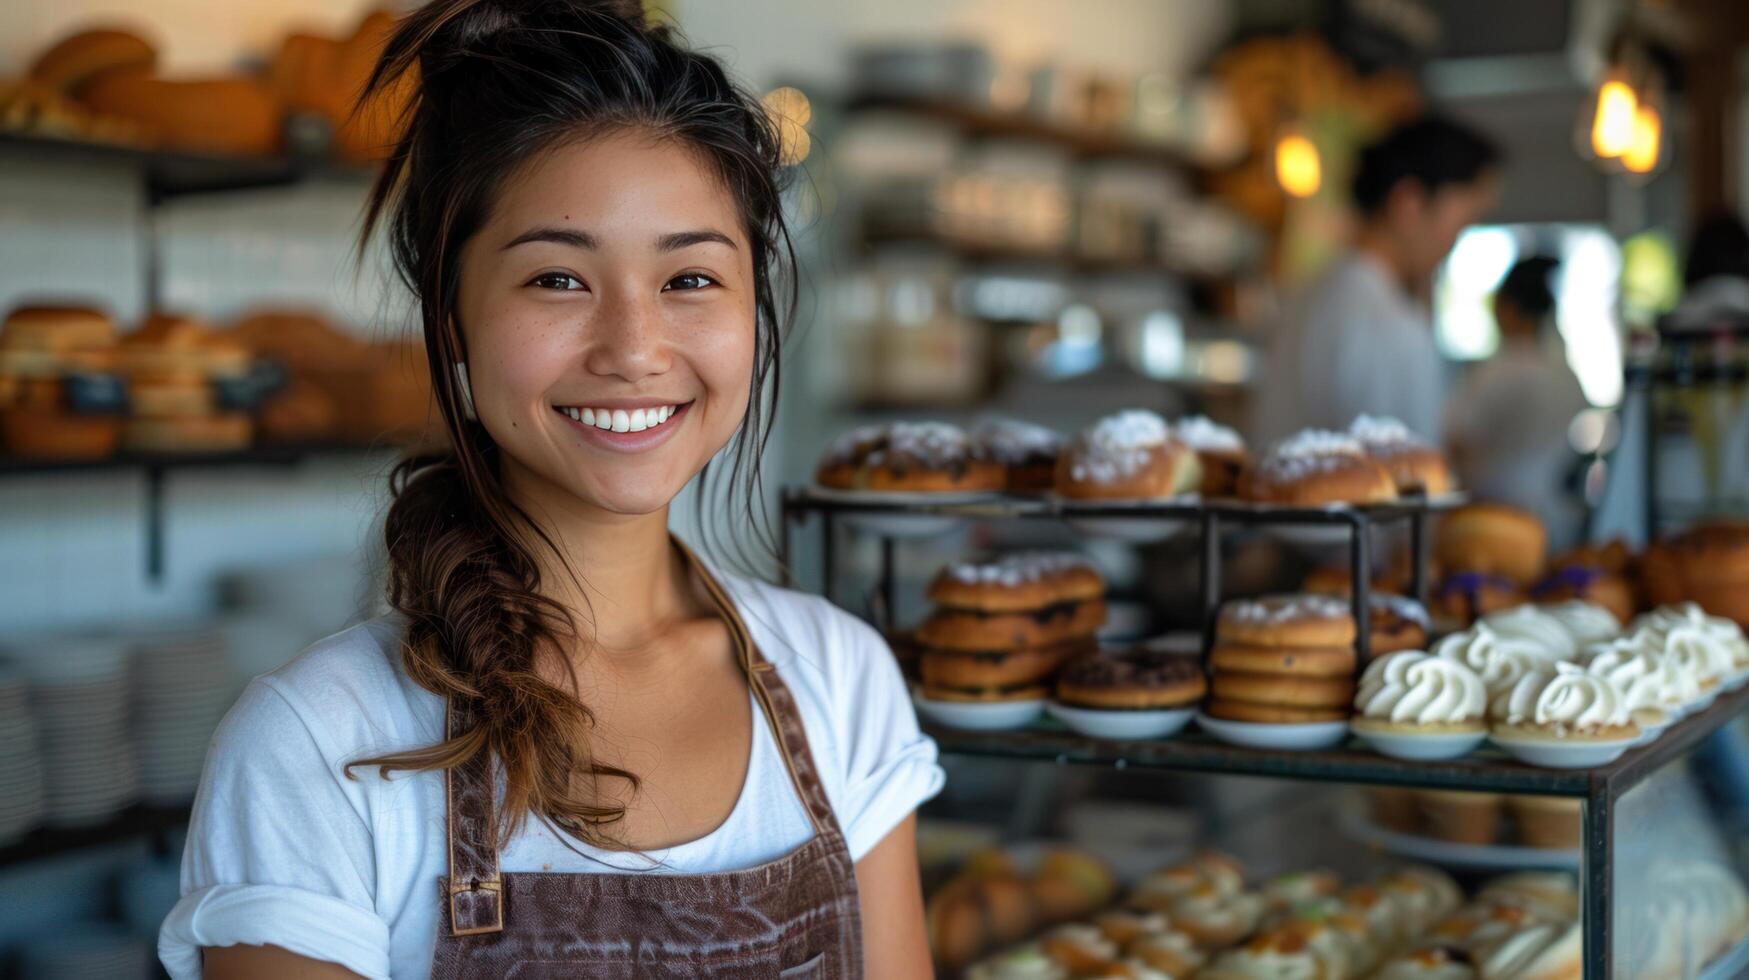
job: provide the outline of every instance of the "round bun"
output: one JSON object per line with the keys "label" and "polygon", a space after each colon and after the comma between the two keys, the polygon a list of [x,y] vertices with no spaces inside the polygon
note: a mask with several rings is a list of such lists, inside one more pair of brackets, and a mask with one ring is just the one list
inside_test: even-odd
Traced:
{"label": "round bun", "polygon": [[1638,611],[1639,603],[1633,587],[1625,577],[1600,568],[1575,565],[1569,565],[1555,569],[1533,591],[1533,595],[1538,603],[1552,603],[1569,600],[1583,600],[1604,607],[1620,622],[1629,622]]}
{"label": "round bun", "polygon": [[1206,680],[1196,658],[1144,650],[1117,654],[1096,654],[1078,658],[1068,664],[1057,679],[1056,696],[1060,702],[1084,707],[1120,709],[1155,709],[1181,707],[1199,700],[1206,691]]}
{"label": "round bun", "polygon": [[1055,491],[1062,496],[1075,499],[1165,499],[1200,487],[1200,467],[1196,455],[1172,436],[1170,428],[1158,414],[1143,410],[1129,410],[1105,417],[1081,433],[1059,455],[1055,477]]}
{"label": "round bun", "polygon": [[1200,493],[1206,498],[1231,497],[1237,492],[1240,476],[1249,464],[1250,456],[1242,439],[1235,429],[1216,423],[1204,416],[1197,415],[1178,420],[1172,427],[1172,435],[1198,455],[1201,471]]}
{"label": "round bun", "polygon": [[1050,690],[1046,684],[1029,685],[1011,688],[990,688],[972,689],[936,686],[925,684],[923,688],[924,697],[931,700],[972,703],[1042,700],[1049,696]]}
{"label": "round bun", "polygon": [[952,650],[981,651],[1050,646],[1077,637],[1092,636],[1104,622],[1107,608],[1101,599],[1059,603],[1024,612],[985,613],[962,609],[938,608],[916,629],[917,640],[927,646]]}
{"label": "round bun", "polygon": [[86,82],[81,98],[94,111],[138,123],[149,140],[174,149],[251,156],[269,155],[278,151],[281,138],[281,108],[267,84],[254,78],[237,76],[197,80],[165,80],[141,71],[107,71]]}
{"label": "round bun", "polygon": [[1211,694],[1216,699],[1264,705],[1335,709],[1346,708],[1353,701],[1355,686],[1352,677],[1322,677],[1243,673],[1216,671],[1211,682]]}
{"label": "round bun", "polygon": [[1361,504],[1387,502],[1397,499],[1397,487],[1388,470],[1366,454],[1360,443],[1347,435],[1320,430],[1307,430],[1281,443],[1241,477],[1240,496],[1254,502],[1303,507],[1321,506],[1338,503]]}
{"label": "round bun", "polygon": [[990,612],[1028,611],[1061,603],[1101,598],[1105,587],[1102,577],[1086,558],[1071,552],[1020,552],[981,562],[961,561],[944,566],[928,587],[928,598],[939,606]]}
{"label": "round bun", "polygon": [[843,435],[826,450],[816,471],[816,481],[822,486],[840,489],[913,492],[994,491],[1004,488],[1006,475],[1003,467],[986,456],[960,428],[940,422],[899,423],[860,427]]}
{"label": "round bun", "polygon": [[118,341],[114,321],[107,314],[92,308],[68,306],[23,306],[10,311],[0,329],[0,346],[10,349],[31,349],[59,352],[111,345]]}
{"label": "round bun", "polygon": [[1415,494],[1437,496],[1449,493],[1453,488],[1449,464],[1443,452],[1418,436],[1396,419],[1361,415],[1350,425],[1349,434],[1361,443],[1368,455],[1383,465],[1390,474],[1400,494]]}
{"label": "round bun", "polygon": [[1355,641],[1356,628],[1347,602],[1336,597],[1302,594],[1291,594],[1254,599],[1230,601],[1223,606],[1217,625],[1217,637],[1222,643],[1266,647],[1339,647],[1351,645]]}
{"label": "round bun", "polygon": [[1731,619],[1742,625],[1749,624],[1749,522],[1709,522],[1658,542],[1648,549],[1643,562],[1642,571],[1648,600],[1654,605],[1666,605],[1689,601],[1697,603],[1710,614]]}
{"label": "round bun", "polygon": [[1054,430],[1032,423],[1010,418],[992,418],[979,423],[971,432],[972,438],[984,453],[1004,468],[1006,476],[1006,490],[1018,493],[1036,493],[1050,490],[1054,484],[1057,462],[1063,443],[1063,437]]}
{"label": "round bun", "polygon": [[1211,717],[1233,721],[1274,724],[1299,724],[1347,720],[1350,712],[1346,706],[1330,707],[1302,707],[1229,700],[1214,696],[1206,702],[1203,710]]}
{"label": "round bun", "polygon": [[1231,644],[1219,644],[1210,652],[1209,665],[1213,671],[1258,674],[1289,675],[1310,678],[1347,678],[1353,675],[1356,665],[1355,651],[1350,647],[1266,647]]}
{"label": "round bun", "polygon": [[1435,540],[1435,560],[1446,573],[1468,572],[1502,576],[1521,588],[1527,588],[1537,582],[1544,569],[1547,544],[1546,530],[1536,515],[1504,504],[1478,503],[1459,508],[1445,515],[1439,522]]}
{"label": "round bun", "polygon": [[15,405],[0,412],[0,436],[8,453],[16,456],[44,459],[102,459],[114,454],[119,444],[123,424],[118,417],[74,414],[57,409],[43,409]]}
{"label": "round bun", "polygon": [[29,70],[29,78],[62,94],[77,96],[85,83],[100,74],[118,70],[139,73],[148,73],[156,66],[156,51],[148,41],[126,30],[110,28],[80,31],[56,43],[38,57]]}
{"label": "round bun", "polygon": [[919,674],[926,685],[967,689],[1006,688],[1036,684],[1050,678],[1066,659],[1084,650],[1083,644],[1066,644],[1052,647],[972,652],[923,648],[919,655]]}

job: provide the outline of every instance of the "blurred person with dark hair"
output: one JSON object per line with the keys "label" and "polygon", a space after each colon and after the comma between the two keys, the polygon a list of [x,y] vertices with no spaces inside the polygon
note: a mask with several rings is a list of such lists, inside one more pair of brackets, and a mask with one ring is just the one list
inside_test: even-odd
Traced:
{"label": "blurred person with dark hair", "polygon": [[1684,263],[1684,296],[1670,318],[1677,329],[1703,329],[1720,319],[1749,317],[1749,231],[1734,212],[1723,208],[1708,214],[1695,226]]}
{"label": "blurred person with dark hair", "polygon": [[1435,115],[1403,123],[1361,153],[1351,189],[1360,220],[1352,250],[1306,292],[1276,334],[1257,414],[1261,435],[1274,440],[1306,427],[1345,429],[1358,414],[1393,416],[1427,438],[1438,435],[1444,392],[1442,367],[1424,297],[1432,277],[1462,231],[1491,207],[1497,195],[1500,152],[1488,138],[1460,123]]}
{"label": "blurred person with dark hair", "polygon": [[1494,295],[1493,308],[1501,343],[1494,356],[1474,368],[1460,384],[1447,405],[1445,433],[1462,485],[1481,499],[1508,503],[1536,513],[1546,525],[1557,548],[1573,542],[1582,515],[1562,487],[1575,456],[1568,438],[1568,428],[1587,403],[1551,318],[1556,304],[1552,281],[1560,265],[1554,258],[1535,256],[1520,260],[1505,274]]}

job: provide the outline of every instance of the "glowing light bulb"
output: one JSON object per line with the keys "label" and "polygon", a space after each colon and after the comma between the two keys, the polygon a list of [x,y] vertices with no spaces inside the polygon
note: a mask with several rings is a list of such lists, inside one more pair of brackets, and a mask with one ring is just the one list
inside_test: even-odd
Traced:
{"label": "glowing light bulb", "polygon": [[1278,141],[1275,150],[1275,165],[1277,178],[1284,191],[1295,197],[1305,198],[1316,194],[1322,183],[1321,160],[1316,146],[1304,135],[1290,132]]}
{"label": "glowing light bulb", "polygon": [[1631,142],[1621,157],[1622,166],[1631,173],[1644,174],[1653,170],[1659,160],[1661,140],[1661,118],[1655,107],[1649,104],[1641,104],[1635,113]]}
{"label": "glowing light bulb", "polygon": [[1633,143],[1638,112],[1638,101],[1633,89],[1620,79],[1612,78],[1603,82],[1598,91],[1591,135],[1593,151],[1600,157],[1609,158],[1621,157]]}

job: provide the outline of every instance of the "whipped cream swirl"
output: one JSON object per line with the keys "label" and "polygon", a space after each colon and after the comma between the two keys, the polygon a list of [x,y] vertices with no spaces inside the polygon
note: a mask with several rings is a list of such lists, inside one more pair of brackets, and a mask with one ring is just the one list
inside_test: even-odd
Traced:
{"label": "whipped cream swirl", "polygon": [[1599,605],[1579,599],[1574,599],[1548,605],[1542,607],[1544,613],[1564,627],[1580,649],[1612,639],[1622,633],[1622,625],[1610,611]]}
{"label": "whipped cream swirl", "polygon": [[1699,699],[1701,694],[1696,677],[1673,659],[1663,655],[1660,647],[1648,645],[1649,637],[1635,637],[1605,644],[1591,650],[1586,666],[1588,672],[1606,678],[1620,690],[1630,712],[1643,708],[1657,708],[1669,712]]}
{"label": "whipped cream swirl", "polygon": [[1492,706],[1496,715],[1510,725],[1532,725],[1551,729],[1559,733],[1581,732],[1629,724],[1629,715],[1625,700],[1615,685],[1575,664],[1563,662],[1531,672],[1520,679]]}
{"label": "whipped cream swirl", "polygon": [[1546,665],[1546,660],[1538,655],[1535,649],[1521,639],[1502,635],[1484,622],[1479,622],[1470,629],[1449,635],[1438,642],[1431,652],[1437,657],[1454,660],[1465,665],[1480,676],[1491,697],[1510,687],[1524,675],[1537,667]]}
{"label": "whipped cream swirl", "polygon": [[1572,634],[1561,621],[1535,605],[1526,604],[1483,617],[1481,622],[1500,636],[1522,641],[1534,652],[1548,660],[1570,660],[1578,654],[1579,646]]}
{"label": "whipped cream swirl", "polygon": [[1482,720],[1487,707],[1487,689],[1480,675],[1460,661],[1419,652],[1400,652],[1372,662],[1363,674],[1355,702],[1356,709],[1364,717],[1416,725],[1455,724]]}

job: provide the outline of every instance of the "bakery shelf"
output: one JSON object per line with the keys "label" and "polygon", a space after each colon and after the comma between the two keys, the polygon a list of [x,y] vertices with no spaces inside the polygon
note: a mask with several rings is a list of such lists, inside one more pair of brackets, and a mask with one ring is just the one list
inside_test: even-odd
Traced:
{"label": "bakery shelf", "polygon": [[903,246],[927,247],[946,251],[962,262],[975,265],[1012,264],[1047,265],[1085,274],[1121,274],[1173,276],[1183,275],[1183,271],[1166,262],[1144,259],[1107,258],[1082,254],[1068,250],[1045,250],[988,243],[975,243],[926,232],[899,232],[871,231],[862,236],[864,247]]}
{"label": "bakery shelf", "polygon": [[904,113],[947,123],[972,136],[1017,139],[1059,146],[1080,157],[1092,159],[1127,159],[1191,171],[1197,169],[1189,159],[1169,147],[1130,138],[1120,133],[1066,126],[1020,113],[996,112],[986,109],[947,101],[877,94],[864,94],[850,99],[846,108],[851,112],[882,111]]}
{"label": "bakery shelf", "polygon": [[190,812],[190,803],[174,805],[139,804],[124,810],[103,824],[75,829],[40,828],[0,849],[0,868],[7,868],[75,852],[147,838],[156,838],[167,845],[169,834],[187,823]]}
{"label": "bakery shelf", "polygon": [[1526,766],[1495,750],[1483,750],[1461,759],[1437,762],[1395,760],[1352,744],[1326,751],[1284,752],[1229,745],[1192,731],[1166,740],[1116,741],[1091,738],[1052,726],[1004,732],[971,732],[931,725],[926,727],[944,753],[966,756],[1046,761],[1061,765],[1087,765],[1156,771],[1215,773],[1349,784],[1589,798],[1598,793],[1615,800],[1749,707],[1749,688],[1721,695],[1711,707],[1670,727],[1656,742],[1629,751],[1613,764],[1593,769],[1559,770]]}
{"label": "bakery shelf", "polygon": [[138,168],[152,202],[185,195],[279,187],[315,180],[364,184],[375,176],[376,168],[323,160],[288,157],[251,157],[154,149],[95,141],[68,139],[13,132],[0,132],[0,151],[56,161],[97,161],[127,164]]}

